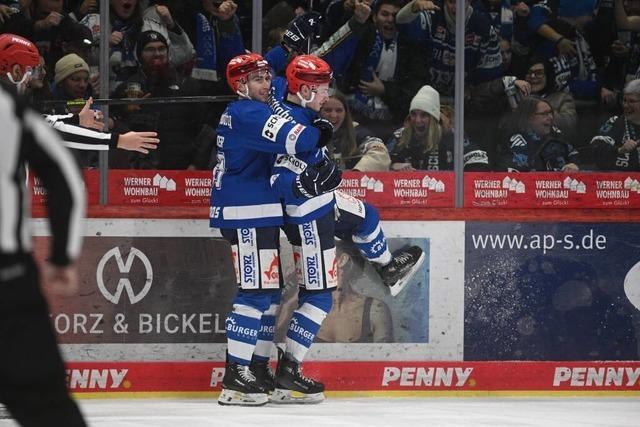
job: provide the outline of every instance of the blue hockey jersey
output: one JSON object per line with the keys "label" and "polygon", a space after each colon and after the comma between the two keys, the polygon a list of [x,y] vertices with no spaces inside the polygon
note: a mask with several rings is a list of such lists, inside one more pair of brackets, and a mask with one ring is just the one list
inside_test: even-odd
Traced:
{"label": "blue hockey jersey", "polygon": [[210,214],[210,226],[218,228],[240,228],[278,226],[283,224],[283,211],[278,194],[272,190],[270,183],[271,170],[277,154],[292,154],[317,150],[316,146],[319,136],[319,130],[312,126],[306,126],[273,114],[268,105],[264,103],[250,100],[239,100],[229,104],[221,117],[217,131],[217,164],[213,171],[213,178]]}
{"label": "blue hockey jersey", "polygon": [[[301,174],[308,165],[314,165],[323,159],[325,148],[315,148],[295,154],[281,154],[276,157],[273,167],[272,187],[285,204],[285,223],[300,224],[322,217],[332,210],[335,203],[333,191],[310,199],[297,197],[293,192],[293,183],[297,175]],[[269,104],[273,112],[283,119],[309,127],[318,116],[315,111],[285,101],[287,90],[287,80],[281,77],[276,77],[272,82]]]}
{"label": "blue hockey jersey", "polygon": [[[498,36],[486,15],[474,10],[465,24],[465,83],[475,85],[499,78],[503,75],[501,54],[500,53]],[[454,92],[455,60],[455,35],[448,27],[442,3],[436,3],[442,8],[433,14],[428,35],[431,39],[431,55],[429,59],[431,84],[441,95],[452,96]]]}

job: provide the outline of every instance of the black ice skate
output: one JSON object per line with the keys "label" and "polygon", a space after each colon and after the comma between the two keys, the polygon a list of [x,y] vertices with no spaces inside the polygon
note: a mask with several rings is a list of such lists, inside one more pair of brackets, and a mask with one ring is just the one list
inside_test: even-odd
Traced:
{"label": "black ice skate", "polygon": [[218,399],[218,404],[223,405],[254,406],[265,405],[268,401],[268,396],[265,388],[260,385],[248,366],[241,365],[237,363],[227,362],[225,366],[225,374],[223,378],[221,394]]}
{"label": "black ice skate", "polygon": [[275,389],[270,398],[272,403],[285,404],[293,403],[310,404],[321,403],[325,398],[323,393],[324,389],[324,384],[304,376],[301,371],[301,367],[299,363],[284,356],[282,350],[278,348],[279,360],[276,375]]}
{"label": "black ice skate", "polygon": [[258,361],[252,360],[252,361],[249,367],[251,371],[254,375],[256,377],[257,383],[263,387],[267,393],[272,393],[275,388],[275,383],[276,379],[274,374],[269,365],[269,361]]}
{"label": "black ice skate", "polygon": [[393,257],[390,263],[383,267],[375,266],[383,281],[384,285],[388,286],[392,296],[398,295],[410,280],[423,263],[425,255],[420,247],[416,246],[411,246],[409,248],[396,253]]}

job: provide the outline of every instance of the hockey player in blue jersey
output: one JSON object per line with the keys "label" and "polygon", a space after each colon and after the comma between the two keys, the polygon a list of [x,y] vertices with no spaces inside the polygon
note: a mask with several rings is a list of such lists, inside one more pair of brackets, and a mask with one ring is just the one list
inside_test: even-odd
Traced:
{"label": "hockey player in blue jersey", "polygon": [[[342,240],[353,242],[359,249],[365,258],[372,262],[393,297],[398,295],[424,261],[424,254],[420,247],[414,246],[398,251],[392,255],[388,249],[377,209],[368,203],[359,200],[338,190],[335,195],[336,199],[336,218],[335,235]],[[309,40],[314,38],[319,31],[319,15],[311,11],[294,19],[289,25],[283,37],[281,45],[273,49],[265,55],[266,59],[275,61],[276,74],[283,74],[286,62],[290,62],[308,50],[310,46]],[[357,4],[355,16],[345,25],[343,37],[336,37],[326,44],[322,51],[326,55],[319,58],[331,66],[348,51],[348,46],[343,46],[351,37],[349,28],[361,25],[369,17],[370,9],[365,3]],[[287,79],[277,76],[273,80],[269,103],[274,113],[288,117],[282,106],[283,101],[291,92],[288,88]]]}
{"label": "hockey player in blue jersey", "polygon": [[[392,296],[398,295],[424,261],[424,255],[420,247],[414,246],[399,251],[393,254],[389,252],[377,209],[373,206],[338,190],[335,195],[336,199],[336,217],[335,236],[343,240],[353,242],[358,248],[366,259],[373,263],[383,282],[389,289]],[[290,119],[290,114],[283,106],[288,95],[297,93],[291,91],[288,86],[289,75],[287,78],[277,77],[273,78],[271,91],[268,102],[274,113]],[[291,63],[301,56],[295,56],[296,51],[304,49],[306,34],[299,33],[295,36],[298,41],[295,46],[286,46],[293,42],[284,37],[283,44],[291,52],[295,52]],[[329,64],[321,58],[322,63]],[[303,55],[307,58],[314,55]]]}
{"label": "hockey player in blue jersey", "polygon": [[[414,246],[393,255],[389,252],[384,234],[379,223],[379,215],[374,207],[339,191],[334,191],[335,203],[326,195],[314,204],[320,209],[325,209],[331,202],[335,222],[334,235],[342,240],[354,243],[367,258],[377,266],[385,284],[389,286],[392,295],[396,296],[423,262],[424,256],[420,247]],[[314,56],[305,55],[294,58],[287,68],[287,80],[278,77],[273,80],[270,104],[274,112],[280,116],[302,124],[317,123],[317,112],[328,95],[328,84],[332,71],[325,61]],[[261,368],[255,370],[261,380],[273,383],[268,367],[272,346],[275,317],[279,301],[274,300],[268,311],[264,313],[254,357]],[[280,156],[276,162],[274,186],[279,186],[286,191],[290,188],[289,182],[308,164],[326,156],[324,149],[292,156]],[[312,338],[302,343],[296,339],[296,330],[301,318],[308,324],[309,320],[302,314],[295,315],[287,335],[287,347],[305,351],[312,342]],[[272,402],[317,401],[322,398],[317,392],[315,396],[304,395],[297,399],[289,399],[288,390],[273,393]],[[289,355],[279,366],[279,376],[283,376],[287,366],[299,369],[299,364],[291,363],[291,358],[299,360],[295,355]],[[302,271],[300,248],[293,243],[297,271]],[[296,391],[304,393],[303,388],[319,390],[321,386],[312,380],[303,380],[309,387],[299,387]],[[305,203],[297,202],[290,206],[290,213],[296,215]],[[319,321],[313,324],[314,336],[320,325]],[[297,217],[289,218],[285,220],[295,222]]]}
{"label": "hockey player in blue jersey", "polygon": [[[279,250],[279,230],[283,223],[283,209],[278,196],[270,187],[271,170],[276,154],[290,154],[313,151],[325,145],[328,140],[326,133],[313,126],[305,126],[273,114],[266,103],[270,89],[271,71],[266,61],[258,54],[247,54],[234,57],[227,66],[227,82],[240,97],[240,101],[230,103],[221,117],[217,132],[218,159],[213,172],[213,183],[209,225],[220,229],[222,236],[231,243],[233,261],[239,289],[233,303],[233,310],[225,320],[228,345],[226,370],[218,403],[225,405],[261,405],[268,401],[266,390],[253,374],[251,364],[263,313],[269,309],[272,300],[279,297],[281,284]],[[290,184],[300,191],[315,195],[333,189],[341,179],[339,173],[329,162],[317,166],[312,165]]]}
{"label": "hockey player in blue jersey", "polygon": [[[315,164],[334,164],[328,159],[325,148],[318,148],[306,152],[278,155],[275,162],[271,180],[273,188],[284,203],[284,231],[292,247],[299,288],[298,307],[293,313],[286,335],[284,353],[280,354],[271,401],[275,403],[316,403],[324,400],[324,384],[302,375],[301,364],[332,304],[331,292],[335,290],[337,283],[334,233],[335,229],[334,209],[335,199],[333,191],[322,194],[312,194],[295,184],[299,175],[304,173],[307,168]],[[328,121],[319,118],[317,113],[329,95],[329,86],[332,76],[331,68],[322,60],[314,56],[302,56],[293,60],[287,68],[287,79],[293,92],[281,106],[278,116],[304,126],[315,125],[330,139],[334,128]],[[333,188],[338,188],[339,180]]]}

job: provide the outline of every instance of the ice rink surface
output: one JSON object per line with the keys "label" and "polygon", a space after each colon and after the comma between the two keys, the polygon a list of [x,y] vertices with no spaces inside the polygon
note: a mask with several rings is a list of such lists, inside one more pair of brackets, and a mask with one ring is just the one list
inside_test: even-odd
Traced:
{"label": "ice rink surface", "polygon": [[[532,426],[557,427],[578,426],[584,427],[595,426],[613,427],[622,426],[640,426],[640,397],[608,398],[438,398],[330,398],[318,405],[268,405],[256,408],[219,406],[214,399],[138,399],[116,400],[81,400],[80,405],[91,427],[160,427],[263,426],[306,427],[325,426],[330,427],[353,426],[387,427],[396,426],[435,426],[439,427],[462,426],[510,426],[519,427]],[[8,420],[0,420],[0,427],[14,427],[15,423]]]}

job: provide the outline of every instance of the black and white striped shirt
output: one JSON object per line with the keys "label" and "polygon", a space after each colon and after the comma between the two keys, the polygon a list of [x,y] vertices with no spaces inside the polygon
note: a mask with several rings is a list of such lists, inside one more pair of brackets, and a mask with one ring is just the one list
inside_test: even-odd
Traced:
{"label": "black and white striped shirt", "polygon": [[0,261],[31,252],[31,235],[29,227],[30,213],[30,194],[25,184],[25,164],[40,177],[47,192],[52,244],[49,259],[55,265],[67,265],[78,257],[81,247],[86,203],[83,182],[73,157],[63,145],[59,137],[37,112],[25,107],[14,95],[9,93],[4,87],[0,88]]}
{"label": "black and white striped shirt", "polygon": [[63,140],[72,148],[78,148],[73,144],[85,144],[90,146],[101,145],[107,145],[111,148],[116,148],[119,134],[115,133],[106,133],[82,127],[77,125],[78,120],[78,116],[73,114],[68,114],[64,115],[43,115],[46,122],[57,131]]}

